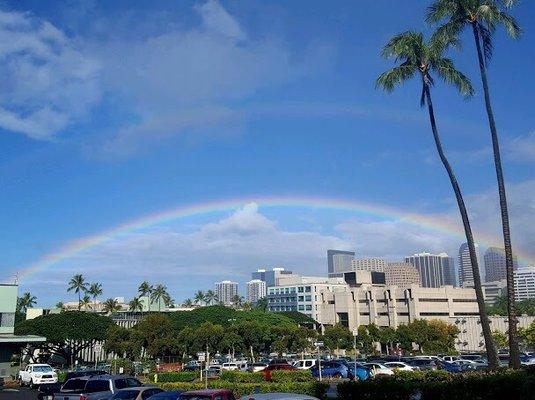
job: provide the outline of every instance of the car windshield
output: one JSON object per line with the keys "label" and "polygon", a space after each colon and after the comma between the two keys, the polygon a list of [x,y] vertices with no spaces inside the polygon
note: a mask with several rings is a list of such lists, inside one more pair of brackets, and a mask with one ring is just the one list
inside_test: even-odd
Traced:
{"label": "car windshield", "polygon": [[52,367],[48,366],[34,366],[33,369],[34,372],[53,372],[53,371]]}
{"label": "car windshield", "polygon": [[69,390],[80,390],[84,388],[87,381],[88,380],[80,379],[70,379],[63,385],[62,390],[62,391]]}

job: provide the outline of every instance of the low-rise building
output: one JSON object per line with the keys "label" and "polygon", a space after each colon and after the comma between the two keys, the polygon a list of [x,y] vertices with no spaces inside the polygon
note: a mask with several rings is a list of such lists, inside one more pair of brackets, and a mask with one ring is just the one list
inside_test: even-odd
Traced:
{"label": "low-rise building", "polygon": [[529,267],[520,268],[514,271],[514,276],[515,298],[518,301],[535,298],[535,266],[527,266]]}

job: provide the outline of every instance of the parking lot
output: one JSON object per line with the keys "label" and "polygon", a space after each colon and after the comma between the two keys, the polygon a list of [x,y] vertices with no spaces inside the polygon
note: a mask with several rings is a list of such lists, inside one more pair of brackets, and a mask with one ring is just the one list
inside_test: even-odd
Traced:
{"label": "parking lot", "polygon": [[31,390],[27,388],[6,388],[4,389],[0,389],[0,400],[37,400],[37,390]]}

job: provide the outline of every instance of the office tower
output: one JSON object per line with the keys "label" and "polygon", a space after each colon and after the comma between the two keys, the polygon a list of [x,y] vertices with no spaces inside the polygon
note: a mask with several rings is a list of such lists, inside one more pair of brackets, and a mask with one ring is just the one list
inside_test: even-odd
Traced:
{"label": "office tower", "polygon": [[[484,255],[485,279],[488,282],[498,281],[506,278],[506,264],[505,253],[504,249],[496,247],[489,247],[486,251]],[[513,268],[516,270],[518,267],[518,261],[517,257],[514,257],[513,262]]]}
{"label": "office tower", "polygon": [[446,253],[440,253],[439,256],[443,258],[441,261],[443,265],[444,279],[444,285],[450,285],[455,287],[459,285],[457,285],[457,280],[455,268],[455,262],[453,257],[449,257]]}
{"label": "office tower", "polygon": [[535,266],[527,266],[529,267],[520,268],[514,271],[515,300],[518,301],[522,300],[535,298]]}
{"label": "office tower", "polygon": [[282,277],[293,275],[293,272],[282,267],[276,267],[271,270],[262,269],[258,269],[257,271],[252,273],[252,280],[260,280],[266,282],[266,288],[272,286],[279,286],[279,279]]}
{"label": "office tower", "polygon": [[351,270],[355,271],[356,270],[361,270],[381,272],[385,272],[385,269],[388,263],[384,259],[380,258],[360,258],[358,259],[353,259],[351,263]]}
{"label": "office tower", "polygon": [[217,296],[218,302],[222,302],[226,305],[232,304],[234,296],[238,294],[238,283],[227,280],[215,283],[215,292]]}
{"label": "office tower", "polygon": [[404,262],[400,262],[398,263],[388,263],[386,267],[384,268],[385,280],[386,285],[395,285],[399,287],[407,287],[415,284],[420,286],[421,279],[418,271],[412,264]]}
{"label": "office tower", "polygon": [[344,271],[350,270],[351,266],[351,262],[356,254],[350,251],[334,250],[327,250],[328,272],[328,277],[342,276]]}
{"label": "office tower", "polygon": [[437,254],[423,253],[418,253],[405,258],[405,262],[409,263],[417,269],[420,275],[421,283],[421,287],[439,287],[444,286],[445,282],[444,277],[444,268],[449,258],[446,253]]}
{"label": "office tower", "polygon": [[256,304],[258,300],[266,296],[266,282],[257,278],[246,283],[246,300],[251,303]]}
{"label": "office tower", "polygon": [[[470,257],[469,248],[467,243],[463,243],[460,247],[458,257],[459,263],[459,267],[458,271],[459,275],[459,285],[463,287],[473,285],[474,280],[473,278],[472,265]],[[481,263],[479,252],[479,247],[477,243],[475,245],[476,255],[478,262],[479,269],[481,278],[481,282],[485,282],[485,276],[483,271],[483,267]]]}

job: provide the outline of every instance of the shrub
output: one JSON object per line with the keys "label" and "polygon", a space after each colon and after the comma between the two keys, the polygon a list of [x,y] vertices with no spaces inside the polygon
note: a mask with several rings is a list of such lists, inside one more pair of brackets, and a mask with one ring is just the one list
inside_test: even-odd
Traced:
{"label": "shrub", "polygon": [[180,372],[165,372],[158,374],[158,382],[166,383],[169,382],[193,382],[199,375],[199,373],[194,371],[184,371]]}
{"label": "shrub", "polygon": [[265,381],[265,378],[263,372],[254,372],[254,373],[238,371],[222,371],[220,375],[220,379],[224,381],[232,382],[247,383],[260,383]]}
{"label": "shrub", "polygon": [[271,381],[276,383],[281,382],[307,382],[313,380],[310,370],[275,370],[271,372]]}

